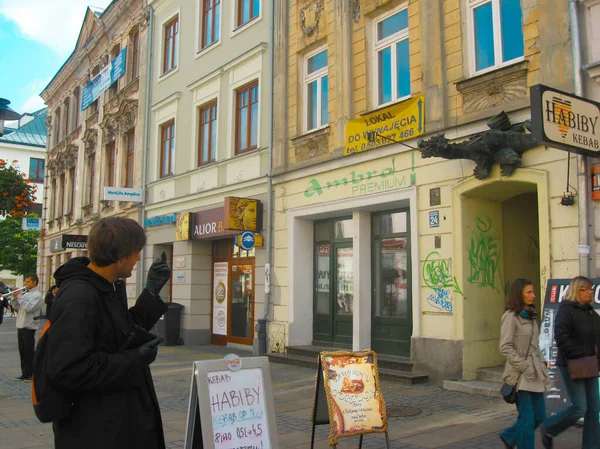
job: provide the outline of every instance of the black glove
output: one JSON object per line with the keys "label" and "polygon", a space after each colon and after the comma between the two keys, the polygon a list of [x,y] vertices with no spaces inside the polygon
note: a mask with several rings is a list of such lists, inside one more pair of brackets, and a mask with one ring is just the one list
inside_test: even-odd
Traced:
{"label": "black glove", "polygon": [[171,270],[168,266],[166,262],[166,256],[165,252],[163,252],[160,259],[156,259],[152,264],[148,272],[145,288],[150,292],[158,295],[162,287],[167,283],[171,276]]}
{"label": "black glove", "polygon": [[158,337],[140,346],[137,350],[141,356],[142,363],[149,365],[154,361],[157,355],[158,350],[157,346],[164,340],[162,337]]}

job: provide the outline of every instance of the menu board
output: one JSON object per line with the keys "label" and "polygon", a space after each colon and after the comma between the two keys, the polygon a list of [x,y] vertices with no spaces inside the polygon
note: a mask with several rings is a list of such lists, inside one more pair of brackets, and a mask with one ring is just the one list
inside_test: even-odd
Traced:
{"label": "menu board", "polygon": [[207,448],[216,449],[278,449],[277,433],[272,395],[270,388],[268,357],[255,357],[241,359],[234,355],[232,364],[230,354],[223,359],[194,362],[194,368],[187,424],[185,449]]}
{"label": "menu board", "polygon": [[[543,311],[541,320],[539,346],[543,357],[546,361],[549,375],[553,382],[553,385],[550,390],[546,392],[546,406],[548,415],[556,413],[567,407],[570,403],[560,371],[556,365],[557,353],[557,347],[554,339],[555,321],[559,309],[567,292],[571,279],[550,279],[547,285]],[[591,279],[594,283],[593,290],[593,300],[591,304],[596,310],[596,312],[600,312],[600,279]]]}
{"label": "menu board", "polygon": [[[340,352],[322,352],[320,355],[314,406],[313,411],[313,424],[330,424],[329,445],[336,445],[339,438],[378,432],[387,432],[388,428],[385,404],[379,383],[376,353],[372,351],[352,352],[338,351]],[[326,401],[321,400],[324,392]],[[328,420],[323,419],[327,412]],[[323,410],[326,404],[327,411]]]}

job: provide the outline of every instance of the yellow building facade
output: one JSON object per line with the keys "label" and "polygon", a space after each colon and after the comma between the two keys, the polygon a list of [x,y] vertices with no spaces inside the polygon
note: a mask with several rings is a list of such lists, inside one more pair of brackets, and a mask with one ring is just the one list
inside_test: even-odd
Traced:
{"label": "yellow building facade", "polygon": [[540,308],[547,279],[572,277],[580,273],[578,206],[561,206],[568,173],[573,184],[577,178],[575,156],[558,149],[537,145],[523,151],[519,168],[503,175],[498,162],[482,172],[472,160],[427,157],[417,149],[419,138],[431,143],[443,132],[448,142],[468,144],[467,150],[481,144],[479,136],[495,124],[488,121],[504,111],[504,127],[526,136],[531,117],[529,87],[542,83],[564,91],[573,92],[573,75],[567,3],[544,0],[413,0],[281,0],[275,13],[274,106],[274,210],[273,307],[268,338],[282,340],[278,347],[311,345],[338,348],[373,349],[380,353],[411,359],[417,371],[426,372],[434,382],[452,378],[475,379],[478,369],[503,363],[498,347],[501,317],[509,284],[519,276],[533,280]]}

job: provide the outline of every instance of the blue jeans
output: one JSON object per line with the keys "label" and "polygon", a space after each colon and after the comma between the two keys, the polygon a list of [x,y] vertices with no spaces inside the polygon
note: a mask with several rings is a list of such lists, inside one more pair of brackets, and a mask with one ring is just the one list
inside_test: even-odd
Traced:
{"label": "blue jeans", "polygon": [[572,403],[570,407],[550,417],[544,421],[543,426],[546,433],[552,437],[556,436],[574,424],[582,417],[584,417],[584,423],[582,449],[600,449],[600,423],[599,419],[600,403],[600,399],[598,378],[579,379],[573,380],[569,378],[568,366],[559,366],[560,372],[567,390],[568,395]]}
{"label": "blue jeans", "polygon": [[542,423],[546,417],[546,410],[544,393],[539,393],[519,390],[517,393],[517,409],[519,413],[516,423],[512,426],[504,430],[500,433],[503,439],[511,446],[515,446],[519,449],[535,449],[535,429]]}

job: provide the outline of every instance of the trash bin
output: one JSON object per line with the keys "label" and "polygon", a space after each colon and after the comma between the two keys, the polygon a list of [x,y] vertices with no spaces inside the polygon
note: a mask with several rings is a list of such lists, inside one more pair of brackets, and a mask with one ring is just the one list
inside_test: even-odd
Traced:
{"label": "trash bin", "polygon": [[168,309],[155,326],[155,331],[156,335],[164,338],[163,344],[166,346],[180,345],[184,343],[180,337],[181,310],[185,307],[179,303],[167,303]]}

